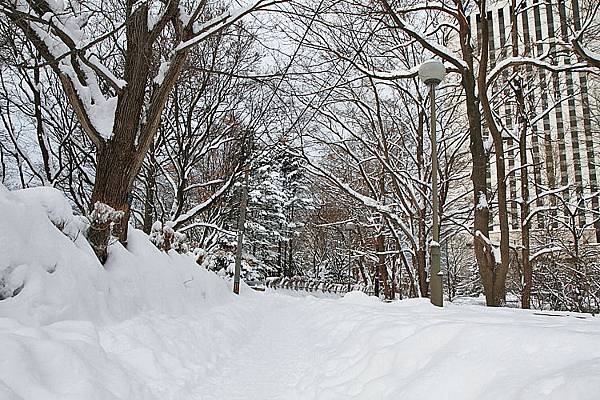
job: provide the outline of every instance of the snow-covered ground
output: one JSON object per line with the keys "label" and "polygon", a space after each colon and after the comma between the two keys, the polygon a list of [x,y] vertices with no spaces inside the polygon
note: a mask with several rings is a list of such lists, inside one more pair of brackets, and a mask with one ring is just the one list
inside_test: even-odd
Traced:
{"label": "snow-covered ground", "polygon": [[309,399],[598,399],[600,391],[600,321],[597,317],[462,305],[448,305],[443,309],[434,308],[425,300],[410,300],[386,304],[355,291],[343,298],[294,297],[271,291],[259,294],[245,287],[240,298],[232,295],[226,282],[197,266],[189,257],[156,251],[141,232],[132,231],[128,251],[115,243],[106,269],[99,265],[79,232],[80,221],[73,217],[61,197],[51,189],[10,193],[0,186],[0,281],[5,299],[0,301],[0,399],[164,400]]}
{"label": "snow-covered ground", "polygon": [[433,308],[427,301],[414,300],[385,304],[356,292],[341,300],[300,298],[272,295],[250,299],[258,328],[253,328],[240,346],[203,379],[199,391],[204,399],[418,399],[426,398],[457,399],[596,399],[600,390],[600,320],[567,317],[553,317],[515,310],[487,310],[480,307],[449,306],[443,310]]}

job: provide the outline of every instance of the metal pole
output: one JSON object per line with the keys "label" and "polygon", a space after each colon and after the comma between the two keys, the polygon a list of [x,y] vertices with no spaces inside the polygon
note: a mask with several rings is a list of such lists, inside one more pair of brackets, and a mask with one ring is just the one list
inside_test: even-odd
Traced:
{"label": "metal pole", "polygon": [[244,234],[247,203],[247,197],[249,173],[249,168],[247,165],[244,175],[244,180],[242,186],[242,192],[240,204],[240,212],[238,220],[238,225],[237,246],[235,264],[234,280],[233,291],[235,294],[239,294],[240,290],[241,259],[242,255],[243,240]]}
{"label": "metal pole", "polygon": [[[351,289],[351,252],[350,245],[349,243],[348,252],[348,277],[347,292],[349,293]],[[349,234],[350,236],[350,233]]]}
{"label": "metal pole", "polygon": [[431,293],[430,300],[432,304],[443,307],[443,299],[442,278],[440,270],[439,218],[438,176],[438,158],[437,149],[436,126],[435,86],[435,83],[430,83],[430,90],[431,116],[431,144],[432,148],[431,152],[432,156],[432,198],[433,240],[430,246],[430,253],[431,257],[430,264],[430,283]]}

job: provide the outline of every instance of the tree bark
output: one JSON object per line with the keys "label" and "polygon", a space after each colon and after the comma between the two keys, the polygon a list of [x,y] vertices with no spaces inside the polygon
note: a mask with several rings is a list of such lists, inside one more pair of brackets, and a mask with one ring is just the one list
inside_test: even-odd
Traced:
{"label": "tree bark", "polygon": [[156,186],[156,167],[154,157],[152,156],[153,150],[152,148],[150,151],[150,158],[148,166],[146,170],[146,182],[144,204],[143,229],[146,234],[150,234],[152,226],[154,222],[154,198]]}
{"label": "tree bark", "polygon": [[[469,73],[464,73],[463,80],[467,101],[466,107],[469,120],[470,148],[473,163],[471,178],[473,186],[474,216],[474,233],[479,232],[489,238],[489,209],[487,203],[488,190],[486,177],[488,168],[488,161],[482,138],[482,118],[479,107],[479,100],[475,94],[475,77]],[[488,306],[499,306],[498,295],[494,290],[495,272],[496,266],[494,260],[490,256],[490,250],[482,240],[474,240],[474,250]]]}
{"label": "tree bark", "polygon": [[[521,188],[520,212],[521,244],[521,260],[524,285],[522,290],[521,305],[522,309],[529,309],[531,305],[532,275],[532,267],[530,259],[530,240],[529,236],[530,224],[528,219],[529,213],[528,163],[527,152],[527,125],[524,94],[522,88],[522,81],[518,76],[518,70],[516,66],[513,70],[513,75],[516,77],[513,83],[517,105],[517,120],[519,124],[519,145]],[[511,19],[511,24],[512,56],[517,57],[519,53],[518,48],[517,14],[512,12]],[[511,5],[514,11],[517,9],[517,0],[511,0]]]}
{"label": "tree bark", "polygon": [[385,246],[385,235],[381,231],[377,238],[378,267],[380,280],[383,286],[383,291],[385,299],[391,299],[391,288],[388,275],[386,263]]}
{"label": "tree bark", "polygon": [[103,222],[97,223],[93,221],[89,231],[94,232],[87,237],[91,245],[101,262],[105,262],[107,258],[107,245],[111,236],[115,236],[122,244],[127,245],[127,228],[130,210],[129,194],[131,190],[131,177],[134,173],[132,169],[132,151],[121,148],[114,148],[120,146],[114,141],[110,141],[97,152],[97,162],[96,177],[91,198],[92,208],[97,203],[103,203],[124,214],[120,221],[113,224],[107,224]]}
{"label": "tree bark", "polygon": [[527,145],[526,137],[527,127],[525,117],[525,109],[524,98],[520,82],[518,80],[518,85],[515,89],[517,101],[518,115],[520,126],[519,149],[520,154],[521,188],[520,214],[521,226],[521,254],[524,285],[522,290],[521,303],[521,307],[528,310],[530,307],[532,284],[532,267],[530,259],[530,243],[529,234],[530,224],[528,219],[529,213],[529,203]]}
{"label": "tree bark", "polygon": [[503,139],[494,118],[490,102],[487,96],[488,86],[486,82],[489,51],[489,31],[488,20],[486,16],[486,2],[482,0],[481,9],[481,52],[478,81],[480,99],[486,123],[494,144],[496,167],[498,211],[500,226],[500,250],[501,260],[494,259],[496,265],[491,268],[491,279],[487,280],[486,299],[489,306],[500,306],[505,304],[505,283],[510,256],[509,237],[509,228],[507,206],[507,191]]}
{"label": "tree bark", "polygon": [[36,57],[35,65],[33,70],[34,78],[34,84],[31,88],[33,93],[34,111],[36,122],[36,131],[38,143],[42,157],[45,177],[44,182],[46,184],[52,184],[52,172],[50,156],[50,150],[48,147],[48,143],[46,135],[44,131],[44,125],[42,111],[42,97],[40,91],[40,69],[38,57]]}

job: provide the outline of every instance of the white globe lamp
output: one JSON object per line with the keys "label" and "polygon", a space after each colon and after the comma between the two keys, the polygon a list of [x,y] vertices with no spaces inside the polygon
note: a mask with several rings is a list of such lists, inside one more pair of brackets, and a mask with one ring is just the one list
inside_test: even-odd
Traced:
{"label": "white globe lamp", "polygon": [[420,79],[427,85],[436,85],[443,81],[446,75],[446,69],[443,63],[435,59],[424,61],[419,68],[418,73]]}

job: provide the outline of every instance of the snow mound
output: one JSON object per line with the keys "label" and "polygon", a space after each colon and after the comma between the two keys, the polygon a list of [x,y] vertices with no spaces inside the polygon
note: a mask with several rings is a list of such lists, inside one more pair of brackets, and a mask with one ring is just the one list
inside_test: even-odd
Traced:
{"label": "snow mound", "polygon": [[23,204],[28,208],[36,208],[41,207],[54,225],[61,228],[73,222],[74,220],[72,209],[64,195],[57,189],[49,187],[34,187],[13,192],[14,196]]}
{"label": "snow mound", "polygon": [[363,292],[359,291],[352,291],[345,294],[344,297],[339,301],[342,303],[358,305],[372,305],[376,303],[380,303],[380,301],[377,297],[369,296]]}
{"label": "snow mound", "polygon": [[165,253],[158,250],[143,232],[131,229],[127,249],[117,243],[110,245],[108,261],[104,267],[98,262],[83,233],[86,223],[76,216],[62,194],[51,188],[28,189],[11,192],[0,184],[0,345],[3,361],[0,365],[0,399],[21,400],[56,399],[139,400],[162,399],[165,389],[157,386],[159,381],[180,391],[181,385],[203,374],[220,357],[213,349],[226,347],[223,343],[237,343],[254,325],[235,309],[225,311],[221,308],[235,301],[226,282],[197,265],[193,258],[173,252]]}
{"label": "snow mound", "polygon": [[104,267],[98,262],[82,232],[85,224],[75,217],[67,201],[61,193],[51,188],[37,188],[10,192],[0,185],[0,303],[0,317],[8,317],[27,325],[43,325],[65,320],[86,320],[100,325],[125,320],[148,310],[174,316],[193,311],[200,305],[222,303],[232,296],[222,280],[195,264],[192,258],[173,252],[167,254],[158,250],[143,232],[131,229],[127,250],[117,243],[110,246],[108,261]]}

